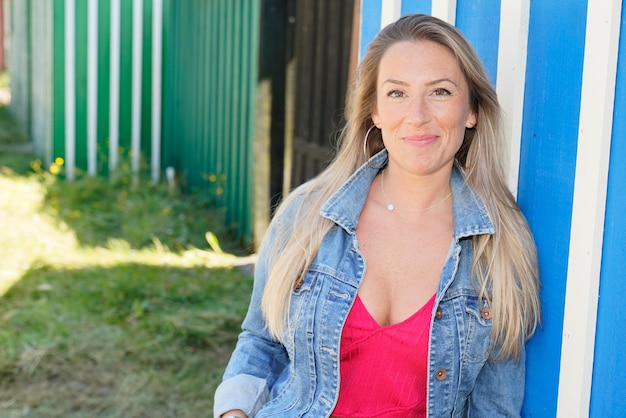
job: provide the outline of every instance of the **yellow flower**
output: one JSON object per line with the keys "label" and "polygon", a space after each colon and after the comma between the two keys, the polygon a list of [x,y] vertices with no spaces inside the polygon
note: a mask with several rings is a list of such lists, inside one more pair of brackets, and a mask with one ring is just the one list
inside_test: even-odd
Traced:
{"label": "yellow flower", "polygon": [[211,174],[209,177],[209,181],[213,183],[214,182],[216,182],[217,178],[218,177],[214,174]]}
{"label": "yellow flower", "polygon": [[219,197],[220,196],[223,194],[224,190],[222,187],[217,187],[216,189],[216,193]]}
{"label": "yellow flower", "polygon": [[51,173],[56,175],[57,174],[60,172],[60,166],[54,163],[52,164],[51,164],[49,169]]}
{"label": "yellow flower", "polygon": [[56,157],[54,163],[57,165],[62,166],[64,163],[64,159],[61,157]]}
{"label": "yellow flower", "polygon": [[165,216],[169,215],[171,211],[172,210],[168,207],[165,207],[164,209],[163,207],[162,214]]}

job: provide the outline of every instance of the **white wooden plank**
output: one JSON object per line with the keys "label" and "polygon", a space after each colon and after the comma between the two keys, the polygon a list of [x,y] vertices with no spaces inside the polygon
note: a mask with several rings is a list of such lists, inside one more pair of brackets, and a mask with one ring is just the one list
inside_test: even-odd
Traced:
{"label": "white wooden plank", "polygon": [[30,136],[33,143],[35,154],[42,156],[46,167],[50,165],[53,159],[52,154],[53,131],[52,126],[53,106],[52,102],[53,96],[53,81],[52,66],[53,49],[52,38],[53,11],[52,3],[47,0],[31,0],[30,10],[32,21],[30,26],[31,30],[31,55],[30,53],[32,75],[31,79],[30,98],[31,103],[30,110]]}
{"label": "white wooden plank", "polygon": [[65,25],[64,23],[65,34],[64,40],[65,44],[65,110],[65,175],[68,180],[73,180],[75,176],[76,133],[76,129],[75,125],[76,121],[75,113],[76,109],[76,102],[75,98],[76,90],[75,63],[76,59],[75,52],[75,0],[65,0]]}
{"label": "white wooden plank", "polygon": [[401,12],[402,0],[382,0],[381,19],[381,29],[393,22],[397,20],[401,16]]}
{"label": "white wooden plank", "polygon": [[505,143],[507,147],[507,157],[505,161],[505,171],[509,188],[516,196],[519,173],[520,154],[524,99],[527,55],[528,32],[530,8],[530,0],[520,0],[518,1],[501,3],[499,43],[498,52],[498,62],[496,90],[504,112],[504,125]]}
{"label": "white wooden plank", "polygon": [[557,411],[558,418],[587,417],[589,413],[594,352],[605,209],[614,99],[621,7],[621,0],[608,0],[603,2],[589,1],[587,8],[587,21],[577,156],[565,306]]}
{"label": "white wooden plank", "polygon": [[140,168],[141,146],[141,126],[142,96],[143,40],[143,0],[133,0],[133,17],[132,62],[132,79],[131,142],[131,171],[138,174]]}
{"label": "white wooden plank", "polygon": [[120,98],[120,42],[121,20],[121,9],[120,0],[111,0],[110,11],[110,79],[109,102],[109,170],[113,171],[117,166],[119,155],[119,120]]}
{"label": "white wooden plank", "polygon": [[455,26],[456,20],[456,12],[457,0],[432,0],[431,11],[432,16],[437,17]]}
{"label": "white wooden plank", "polygon": [[162,40],[163,18],[163,0],[153,0],[152,44],[152,98],[151,121],[151,178],[154,183],[159,182],[161,169],[160,164],[161,154],[160,150],[161,146],[161,117],[162,95]]}
{"label": "white wooden plank", "polygon": [[88,7],[88,12],[87,57],[87,170],[89,174],[93,176],[97,174],[97,131],[98,109],[98,0],[89,0]]}

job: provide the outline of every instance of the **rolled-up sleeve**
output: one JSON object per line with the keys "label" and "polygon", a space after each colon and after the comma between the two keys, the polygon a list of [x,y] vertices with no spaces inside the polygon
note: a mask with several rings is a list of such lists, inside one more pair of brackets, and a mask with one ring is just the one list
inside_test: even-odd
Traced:
{"label": "rolled-up sleeve", "polygon": [[265,380],[251,375],[244,374],[240,374],[222,381],[215,394],[214,413],[214,417],[219,417],[227,411],[235,409],[239,409],[245,412],[248,417],[253,417],[263,405],[267,402],[268,394],[268,389]]}

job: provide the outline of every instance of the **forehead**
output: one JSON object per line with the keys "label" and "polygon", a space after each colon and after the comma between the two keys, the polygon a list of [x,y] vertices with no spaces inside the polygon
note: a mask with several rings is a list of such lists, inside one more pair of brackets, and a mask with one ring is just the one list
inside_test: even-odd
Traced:
{"label": "forehead", "polygon": [[435,76],[452,78],[459,81],[464,78],[461,70],[454,54],[448,47],[432,41],[424,40],[415,40],[413,41],[403,41],[392,44],[385,52],[381,58],[379,66],[379,79],[390,75],[401,76],[409,78]]}

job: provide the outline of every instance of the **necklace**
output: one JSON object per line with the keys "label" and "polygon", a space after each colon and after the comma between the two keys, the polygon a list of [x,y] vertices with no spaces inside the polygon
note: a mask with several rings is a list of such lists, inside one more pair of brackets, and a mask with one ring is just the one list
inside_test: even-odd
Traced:
{"label": "necklace", "polygon": [[381,174],[381,179],[380,184],[382,193],[386,203],[386,207],[388,211],[398,210],[402,211],[415,212],[422,212],[430,210],[435,208],[443,204],[451,196],[452,192],[446,195],[443,199],[436,203],[430,206],[423,208],[418,208],[412,209],[396,207],[393,203],[390,203],[384,189],[384,174],[385,170],[383,170]]}

